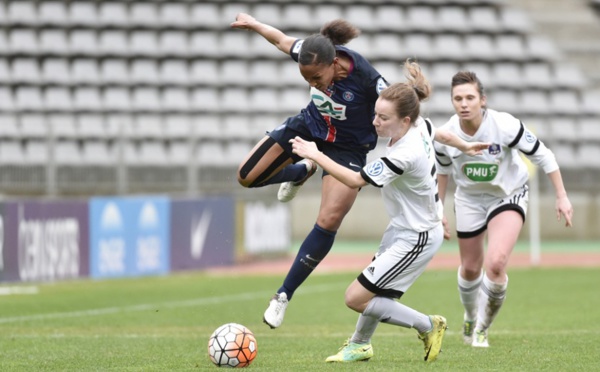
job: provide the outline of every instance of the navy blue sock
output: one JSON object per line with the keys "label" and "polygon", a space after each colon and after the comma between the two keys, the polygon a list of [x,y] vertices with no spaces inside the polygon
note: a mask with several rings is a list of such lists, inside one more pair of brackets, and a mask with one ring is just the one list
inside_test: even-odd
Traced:
{"label": "navy blue sock", "polygon": [[301,246],[294,262],[287,275],[281,288],[277,291],[278,293],[285,292],[290,300],[295,291],[305,280],[328,253],[334,243],[336,232],[329,231],[322,228],[315,224],[313,229],[308,235]]}
{"label": "navy blue sock", "polygon": [[260,186],[282,183],[290,181],[299,181],[303,179],[307,174],[307,170],[305,164],[290,164],[282,169],[282,170],[269,179],[259,185]]}

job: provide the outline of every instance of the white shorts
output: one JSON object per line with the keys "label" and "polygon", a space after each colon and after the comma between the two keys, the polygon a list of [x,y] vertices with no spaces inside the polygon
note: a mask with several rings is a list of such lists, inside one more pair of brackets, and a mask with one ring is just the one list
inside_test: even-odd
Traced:
{"label": "white shorts", "polygon": [[440,247],[443,241],[443,228],[441,223],[434,228],[428,231],[420,233],[412,230],[401,230],[389,224],[383,235],[379,250],[370,265],[364,269],[357,279],[366,289],[380,296],[395,298],[400,298],[410,287],[421,274]]}
{"label": "white shorts", "polygon": [[457,238],[469,238],[479,235],[487,229],[487,225],[491,219],[500,213],[507,210],[514,210],[521,214],[524,222],[527,211],[528,203],[528,186],[524,185],[512,194],[506,197],[499,197],[486,194],[478,195],[473,195],[462,193],[456,193],[454,200],[455,206]]}

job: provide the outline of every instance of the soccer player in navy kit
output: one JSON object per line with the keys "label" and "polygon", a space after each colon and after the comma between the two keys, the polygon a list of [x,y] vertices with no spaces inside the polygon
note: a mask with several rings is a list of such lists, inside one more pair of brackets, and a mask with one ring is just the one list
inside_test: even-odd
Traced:
{"label": "soccer player in navy kit", "polygon": [[[275,28],[260,22],[248,14],[240,13],[230,27],[257,32],[281,51],[291,56],[299,65],[299,71],[310,86],[310,103],[297,115],[289,118],[263,138],[241,163],[238,172],[238,182],[245,187],[259,187],[271,184],[281,183],[277,199],[285,202],[292,199],[301,185],[316,171],[316,163],[293,154],[289,140],[297,136],[317,143],[320,149],[336,162],[347,168],[359,170],[366,164],[366,154],[376,146],[377,135],[372,124],[374,106],[379,94],[388,84],[363,56],[343,46],[361,32],[345,20],[335,20],[324,25],[319,34],[312,35],[302,40],[287,35]],[[337,231],[357,196],[358,190],[346,186],[324,171],[322,179],[321,205],[315,225],[302,244],[296,258],[283,283],[271,300],[264,314],[264,321],[272,328],[279,327],[282,323],[287,306],[295,291],[330,251]]]}

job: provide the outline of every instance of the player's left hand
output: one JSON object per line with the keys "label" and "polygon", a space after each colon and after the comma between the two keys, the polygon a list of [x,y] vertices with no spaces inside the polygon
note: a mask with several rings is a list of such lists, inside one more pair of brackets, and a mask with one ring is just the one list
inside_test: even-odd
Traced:
{"label": "player's left hand", "polygon": [[572,227],[572,219],[574,211],[572,205],[570,201],[566,195],[563,196],[558,197],[556,201],[555,205],[557,220],[560,221],[561,219],[561,214],[565,219],[565,227]]}
{"label": "player's left hand", "polygon": [[469,142],[466,151],[463,152],[469,156],[482,155],[484,150],[488,149],[491,144],[490,143],[474,142]]}
{"label": "player's left hand", "polygon": [[314,160],[314,156],[320,152],[314,142],[307,141],[297,136],[289,140],[292,145],[292,152],[304,158]]}

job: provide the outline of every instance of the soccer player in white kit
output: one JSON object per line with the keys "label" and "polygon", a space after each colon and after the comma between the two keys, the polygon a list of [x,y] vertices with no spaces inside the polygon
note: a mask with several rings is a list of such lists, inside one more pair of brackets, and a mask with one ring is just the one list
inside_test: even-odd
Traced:
{"label": "soccer player in white kit", "polygon": [[[479,141],[491,143],[490,147],[479,156],[467,157],[454,148],[441,144],[435,144],[438,164],[439,197],[444,201],[448,182],[448,175],[452,174],[456,187],[454,199],[456,220],[456,228],[462,265],[458,268],[458,287],[461,301],[464,307],[463,340],[475,347],[488,347],[488,330],[506,298],[508,280],[506,266],[525,220],[528,201],[528,171],[520,153],[542,168],[549,178],[557,195],[555,205],[557,220],[564,216],[567,227],[572,225],[573,209],[564,187],[559,167],[552,152],[530,131],[518,119],[507,113],[495,111],[487,108],[482,84],[473,72],[461,71],[453,76],[451,98],[456,114],[440,128],[456,134],[466,141]],[[444,217],[445,239],[450,237],[446,219]],[[487,257],[484,253],[484,241],[487,229]]]}
{"label": "soccer player in white kit", "polygon": [[477,154],[489,145],[480,143],[468,143],[449,133],[442,131],[436,132],[432,124],[419,116],[420,101],[426,99],[430,93],[430,87],[418,64],[408,61],[404,64],[408,79],[408,83],[396,83],[382,91],[375,105],[375,116],[373,122],[379,137],[390,137],[385,156],[369,163],[359,172],[341,166],[319,150],[315,143],[306,141],[298,137],[291,140],[293,152],[300,156],[314,161],[331,175],[348,186],[357,189],[369,184],[381,188],[386,208],[391,220],[384,234],[378,251],[374,259],[348,288],[345,295],[346,305],[360,314],[353,337],[347,341],[337,354],[327,358],[326,362],[350,362],[370,359],[374,355],[370,341],[379,321],[407,328],[415,328],[425,345],[425,361],[434,361],[439,354],[446,325],[446,319],[439,315],[426,315],[395,301],[403,295],[424,270],[443,242],[442,205],[438,197],[437,190],[435,157],[432,138],[457,147],[471,154]]}

